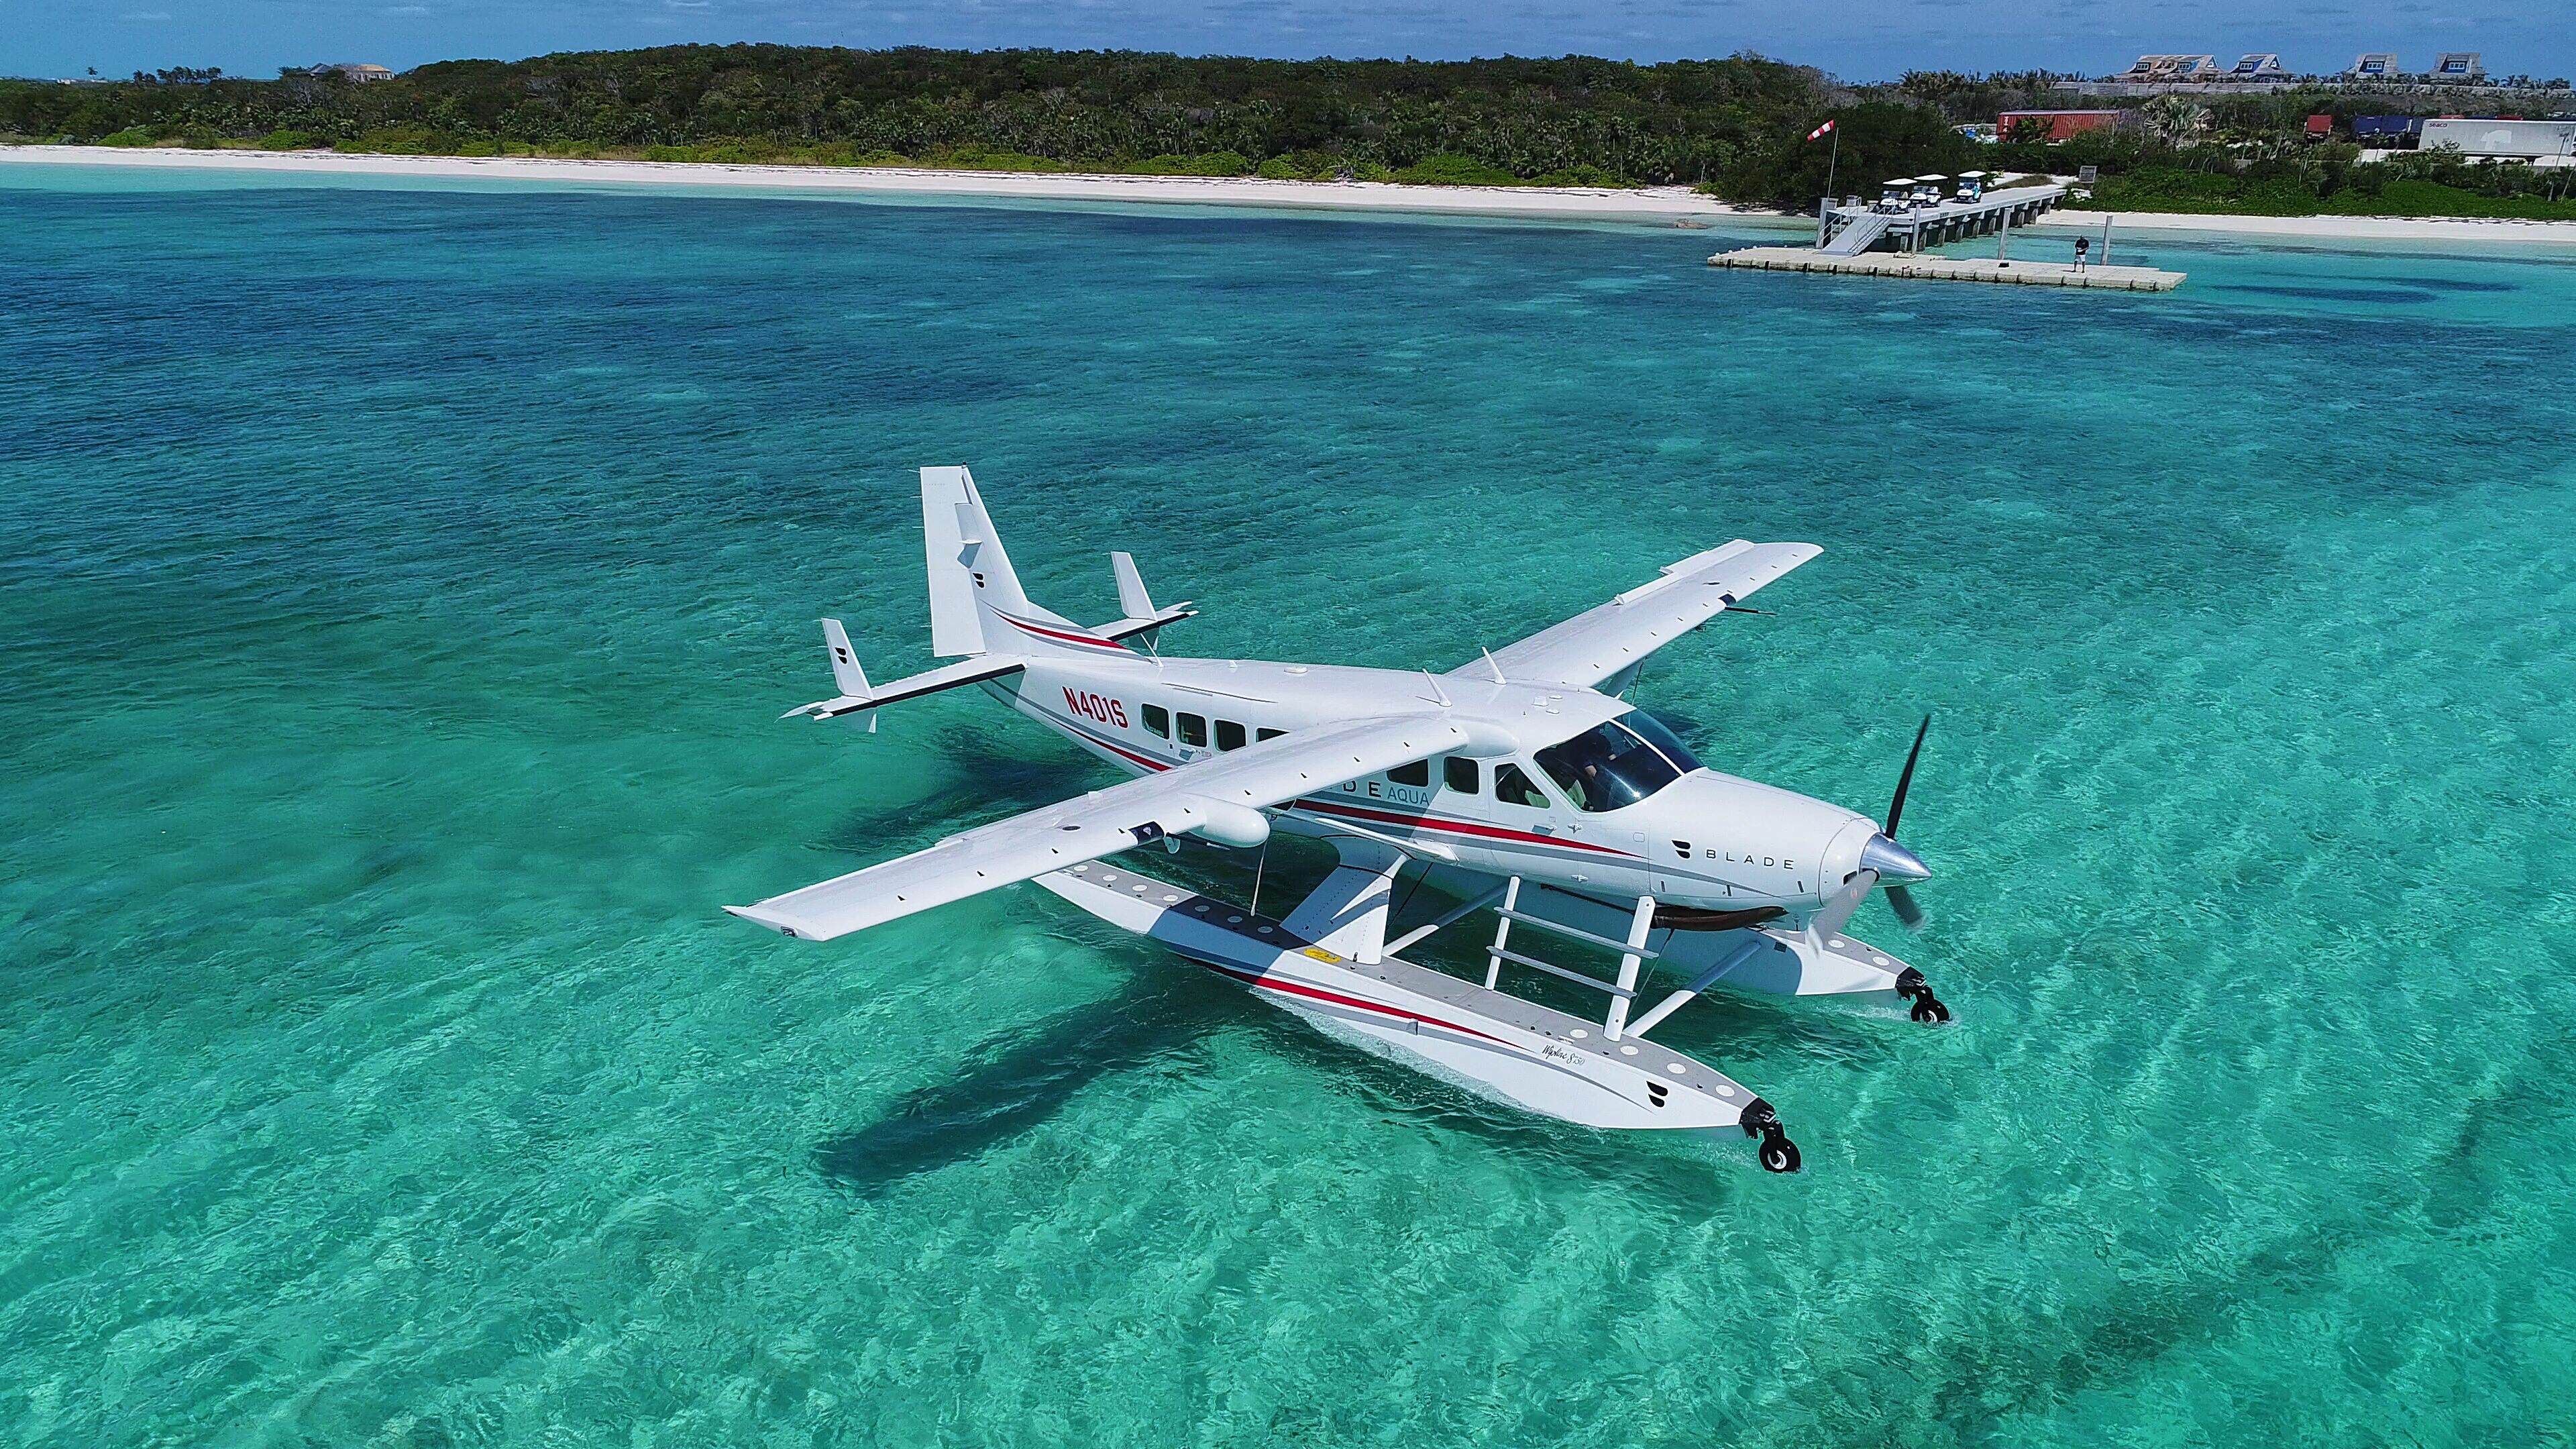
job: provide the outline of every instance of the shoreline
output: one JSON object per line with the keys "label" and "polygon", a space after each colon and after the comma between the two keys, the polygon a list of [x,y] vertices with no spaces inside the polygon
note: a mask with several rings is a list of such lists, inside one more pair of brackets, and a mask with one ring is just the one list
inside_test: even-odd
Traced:
{"label": "shoreline", "polygon": [[206,170],[275,175],[393,176],[420,179],[526,181],[658,186],[692,185],[756,190],[1349,211],[1380,211],[1535,219],[1661,221],[1724,219],[1753,224],[1811,226],[1805,219],[1735,206],[1679,186],[1630,189],[1450,186],[1231,178],[679,162],[238,151],[38,145],[0,148],[0,162]]}
{"label": "shoreline", "polygon": [[2329,216],[2273,216],[2203,213],[2142,213],[2063,209],[2049,213],[2030,225],[2032,230],[2099,231],[2107,218],[2117,231],[2128,230],[2235,235],[2275,240],[2403,240],[2576,245],[2576,221],[2472,218]]}
{"label": "shoreline", "polygon": [[[437,156],[29,145],[0,147],[0,163],[193,170],[279,176],[299,175],[638,186],[692,186],[763,191],[1393,213],[1541,220],[1719,224],[1789,230],[1812,228],[1811,218],[1739,206],[1679,186],[1630,189],[1458,186],[1078,173],[1039,173],[727,163]],[[2233,236],[2279,241],[2413,241],[2576,246],[2576,222],[2499,219],[2148,213],[2108,213],[2116,230]],[[2072,209],[2053,212],[2032,225],[2036,231],[2099,230],[2107,213]]]}

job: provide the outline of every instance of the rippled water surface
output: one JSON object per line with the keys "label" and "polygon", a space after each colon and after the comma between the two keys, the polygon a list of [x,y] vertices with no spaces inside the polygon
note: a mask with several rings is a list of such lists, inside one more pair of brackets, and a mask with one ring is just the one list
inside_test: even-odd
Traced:
{"label": "rippled water surface", "polygon": [[[2122,257],[2190,270],[2184,291],[2154,298],[1709,272],[1713,232],[648,194],[252,185],[0,169],[0,1438],[37,1445],[2561,1444],[2576,1416],[2576,658],[2575,266],[2535,253],[2327,252],[2122,240]],[[1930,1031],[1875,1003],[1721,998],[1665,1032],[1780,1105],[1807,1171],[1767,1178],[1742,1142],[1603,1136],[1524,1119],[1354,1051],[1024,887],[826,946],[780,942],[716,912],[1107,780],[1105,770],[971,694],[889,710],[875,737],[773,719],[829,688],[811,621],[843,615],[880,678],[928,663],[914,467],[971,463],[1036,595],[1083,619],[1115,612],[1105,550],[1133,549],[1160,597],[1204,602],[1170,649],[1447,668],[1730,537],[1814,539],[1824,557],[1657,661],[1642,690],[1723,767],[1878,811],[1920,713],[1938,715],[1905,829],[1936,869],[1929,931],[1904,942],[1960,1016]],[[1175,868],[1237,891],[1249,872],[1194,852]]]}

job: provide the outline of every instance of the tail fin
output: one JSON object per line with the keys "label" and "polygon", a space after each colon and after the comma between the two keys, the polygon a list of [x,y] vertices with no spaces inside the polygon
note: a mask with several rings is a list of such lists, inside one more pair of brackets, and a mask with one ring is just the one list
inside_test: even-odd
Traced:
{"label": "tail fin", "polygon": [[966,467],[929,467],[920,471],[934,654],[943,657],[1003,652],[1019,654],[1116,650],[1121,647],[1028,600]]}
{"label": "tail fin", "polygon": [[1142,636],[1150,648],[1164,625],[1193,616],[1197,611],[1187,602],[1168,608],[1156,609],[1130,553],[1120,551],[1111,553],[1113,572],[1121,602],[1123,618],[1100,626],[1091,632],[1107,639],[1120,641]]}
{"label": "tail fin", "polygon": [[1111,553],[1113,572],[1121,603],[1124,619],[1150,619],[1157,613],[1132,555],[1124,550]]}
{"label": "tail fin", "polygon": [[870,684],[849,640],[841,620],[832,617],[821,620],[836,686],[844,696],[867,698],[872,692]]}

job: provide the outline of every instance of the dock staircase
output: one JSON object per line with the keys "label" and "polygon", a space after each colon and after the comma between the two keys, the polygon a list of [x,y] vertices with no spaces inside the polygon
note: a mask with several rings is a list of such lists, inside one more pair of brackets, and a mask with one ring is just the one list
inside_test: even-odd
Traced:
{"label": "dock staircase", "polygon": [[1870,250],[1887,234],[1894,218],[1886,214],[1873,213],[1850,217],[1834,228],[1829,239],[1818,248],[1820,254],[1830,256],[1858,256]]}

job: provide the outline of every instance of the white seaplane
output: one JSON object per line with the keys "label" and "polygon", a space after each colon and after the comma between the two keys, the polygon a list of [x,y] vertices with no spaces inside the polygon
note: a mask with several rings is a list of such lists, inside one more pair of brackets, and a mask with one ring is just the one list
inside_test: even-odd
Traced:
{"label": "white seaplane", "polygon": [[[1818,555],[1814,544],[1734,542],[1688,557],[1607,603],[1445,674],[1313,664],[1163,657],[1156,632],[1196,611],[1153,604],[1129,554],[1111,554],[1124,618],[1087,629],[1027,599],[967,468],[939,466],[920,471],[934,653],[960,661],[883,686],[870,683],[839,620],[821,621],[839,694],[786,716],[866,722],[884,706],[971,684],[1140,778],[955,835],[924,850],[729,911],[790,936],[821,942],[1023,880],[1392,1055],[1537,1113],[1599,1128],[1743,1129],[1769,1171],[1796,1171],[1800,1154],[1760,1095],[1647,1035],[1712,986],[1794,994],[1894,992],[1920,1021],[1949,1019],[1918,970],[1843,931],[1869,891],[1881,887],[1909,927],[1922,917],[1903,887],[1930,873],[1894,836],[1924,737],[1919,729],[1884,824],[1848,809],[1705,768],[1667,727],[1624,699],[1647,657]],[[1234,849],[1261,847],[1276,830],[1330,841],[1338,866],[1301,904],[1274,918],[1149,877],[1110,857],[1187,834]],[[1489,907],[1497,918],[1481,982],[1406,961],[1397,953]],[[1608,999],[1601,1019],[1578,1017],[1496,989],[1507,965],[1578,983]],[[1393,885],[1411,865],[1461,904],[1389,940]],[[1606,976],[1525,953],[1533,931],[1617,962]],[[1635,1012],[1651,968],[1678,979],[1660,999]]]}

